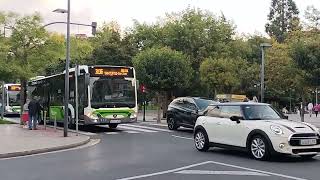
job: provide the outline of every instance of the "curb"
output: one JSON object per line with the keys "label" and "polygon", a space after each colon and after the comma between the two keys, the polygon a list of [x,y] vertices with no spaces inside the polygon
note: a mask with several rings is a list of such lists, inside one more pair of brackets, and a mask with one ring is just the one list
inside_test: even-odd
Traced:
{"label": "curb", "polygon": [[33,150],[27,151],[15,152],[3,154],[0,154],[0,159],[7,158],[15,157],[24,156],[30,155],[43,153],[56,151],[68,149],[74,148],[80,146],[87,144],[90,140],[91,139],[88,135],[87,137],[89,137],[84,141],[77,143],[61,146],[54,147],[50,148],[46,148]]}

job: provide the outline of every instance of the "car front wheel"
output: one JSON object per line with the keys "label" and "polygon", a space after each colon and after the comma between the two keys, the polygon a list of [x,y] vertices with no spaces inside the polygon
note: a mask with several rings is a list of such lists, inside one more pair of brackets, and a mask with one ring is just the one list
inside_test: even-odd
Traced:
{"label": "car front wheel", "polygon": [[207,151],[209,148],[209,140],[207,135],[205,131],[203,130],[200,130],[196,131],[196,132],[194,136],[194,141],[196,149],[200,151]]}
{"label": "car front wheel", "polygon": [[269,145],[264,137],[258,135],[253,137],[250,143],[250,152],[253,157],[258,160],[268,160],[270,158]]}
{"label": "car front wheel", "polygon": [[177,122],[176,121],[173,117],[169,117],[167,122],[168,124],[168,129],[171,130],[177,130],[178,126]]}

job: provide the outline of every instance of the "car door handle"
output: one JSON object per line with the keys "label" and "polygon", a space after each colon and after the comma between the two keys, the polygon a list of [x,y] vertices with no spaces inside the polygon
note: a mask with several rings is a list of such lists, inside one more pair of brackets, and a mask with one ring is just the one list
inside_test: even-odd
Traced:
{"label": "car door handle", "polygon": [[215,124],[217,125],[221,125],[221,123],[219,122],[217,123]]}

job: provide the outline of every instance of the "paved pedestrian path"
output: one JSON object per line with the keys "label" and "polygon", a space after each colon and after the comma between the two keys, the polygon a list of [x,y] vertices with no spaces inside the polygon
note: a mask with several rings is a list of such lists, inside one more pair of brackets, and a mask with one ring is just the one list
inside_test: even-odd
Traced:
{"label": "paved pedestrian path", "polygon": [[[304,122],[306,122],[314,125],[318,127],[319,129],[320,127],[320,116],[316,117],[315,118],[315,114],[312,114],[311,118],[309,114],[305,114],[304,117]],[[289,118],[287,119],[294,121],[301,122],[301,119],[299,114],[287,114]]]}
{"label": "paved pedestrian path", "polygon": [[60,130],[55,130],[52,128],[48,128],[48,126],[45,130],[43,126],[39,126],[37,130],[29,130],[26,128],[22,128],[22,126],[17,124],[12,125],[0,125],[0,143],[1,141],[0,150],[0,158],[14,157],[47,152],[71,148],[79,146],[85,144],[89,142],[90,138],[89,136],[79,135],[77,137],[75,133],[69,133],[67,137],[63,137],[63,132]]}

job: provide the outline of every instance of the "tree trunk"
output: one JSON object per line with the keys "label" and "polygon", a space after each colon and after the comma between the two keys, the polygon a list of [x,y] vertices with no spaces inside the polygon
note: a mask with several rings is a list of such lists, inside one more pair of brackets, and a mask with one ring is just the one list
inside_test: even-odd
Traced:
{"label": "tree trunk", "polygon": [[161,95],[158,91],[156,94],[158,107],[157,108],[157,123],[161,123],[161,105],[162,107],[161,99]]}
{"label": "tree trunk", "polygon": [[161,117],[165,118],[166,118],[166,117],[168,106],[170,102],[169,101],[169,96],[171,100],[171,94],[169,95],[168,93],[170,92],[164,92],[163,100],[164,98],[164,100],[162,104],[163,110],[163,116]]}

